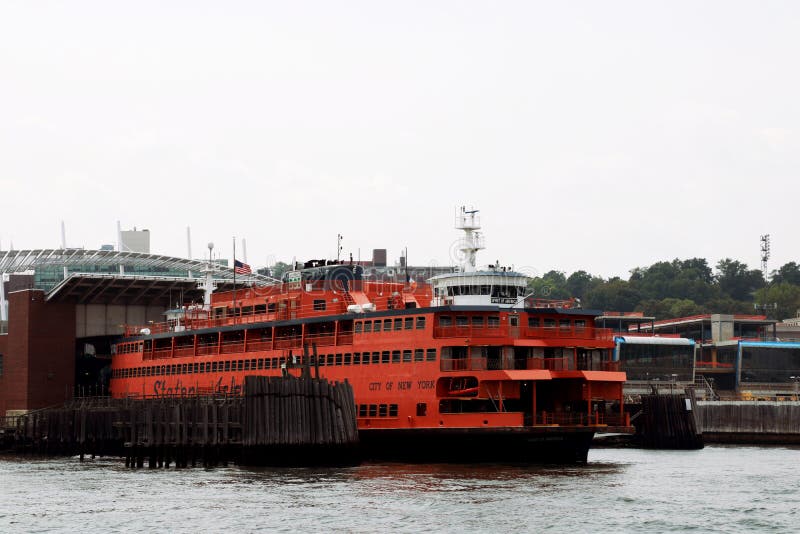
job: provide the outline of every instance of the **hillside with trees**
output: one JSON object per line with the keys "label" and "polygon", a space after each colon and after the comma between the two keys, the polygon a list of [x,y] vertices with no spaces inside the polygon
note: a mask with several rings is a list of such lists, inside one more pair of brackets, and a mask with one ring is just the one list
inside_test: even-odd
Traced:
{"label": "hillside with trees", "polygon": [[713,269],[704,258],[657,262],[647,267],[633,268],[628,281],[617,277],[605,279],[581,270],[566,276],[564,272],[550,271],[530,282],[529,287],[535,296],[546,298],[557,298],[579,297],[584,307],[612,311],[638,311],[658,319],[708,313],[765,314],[772,318],[783,319],[796,316],[800,307],[800,266],[794,262],[789,262],[771,273],[769,284],[765,281],[762,272],[739,261],[728,258],[719,261]]}

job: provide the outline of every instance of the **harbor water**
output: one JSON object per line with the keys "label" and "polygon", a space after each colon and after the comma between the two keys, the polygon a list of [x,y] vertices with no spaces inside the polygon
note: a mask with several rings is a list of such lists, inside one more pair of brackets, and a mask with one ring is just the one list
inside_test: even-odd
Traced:
{"label": "harbor water", "polygon": [[0,532],[72,532],[92,530],[104,532],[256,532],[335,531],[358,532],[571,532],[796,532],[800,526],[800,448],[709,446],[699,451],[654,451],[630,449],[592,449],[586,466],[430,465],[370,464],[349,468],[257,469],[234,467],[208,469],[128,470],[116,459],[95,459],[81,463],[75,458],[58,459],[0,458]]}

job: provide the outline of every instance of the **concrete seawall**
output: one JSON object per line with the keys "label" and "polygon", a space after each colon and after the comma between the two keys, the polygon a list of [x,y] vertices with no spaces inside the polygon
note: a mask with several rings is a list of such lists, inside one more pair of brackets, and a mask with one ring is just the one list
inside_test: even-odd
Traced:
{"label": "concrete seawall", "polygon": [[796,401],[771,402],[767,401],[697,401],[696,421],[705,443],[751,443],[800,444],[800,402]]}

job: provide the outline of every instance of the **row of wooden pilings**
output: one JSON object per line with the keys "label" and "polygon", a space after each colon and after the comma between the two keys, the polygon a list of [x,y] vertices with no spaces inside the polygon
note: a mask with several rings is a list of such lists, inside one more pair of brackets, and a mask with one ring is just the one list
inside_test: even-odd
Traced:
{"label": "row of wooden pilings", "polygon": [[702,449],[704,445],[701,431],[699,431],[695,415],[696,411],[696,403],[693,395],[663,394],[641,395],[641,410],[632,420],[637,430],[633,438],[638,445],[644,448],[655,449]]}
{"label": "row of wooden pilings", "polygon": [[15,418],[12,425],[6,425],[3,445],[6,450],[53,455],[123,456],[128,467],[211,466],[232,462],[252,465],[345,464],[355,463],[358,439],[353,391],[349,383],[329,383],[326,379],[252,376],[245,378],[244,395],[173,396],[142,399],[83,398],[71,401],[63,406],[41,410]]}

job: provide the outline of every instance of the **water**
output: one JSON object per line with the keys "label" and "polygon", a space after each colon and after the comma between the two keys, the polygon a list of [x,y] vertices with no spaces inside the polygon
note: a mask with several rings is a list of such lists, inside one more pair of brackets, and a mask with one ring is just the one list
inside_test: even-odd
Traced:
{"label": "water", "polygon": [[372,532],[384,531],[507,532],[797,532],[800,528],[800,449],[714,446],[700,451],[649,451],[626,449],[595,449],[590,452],[589,465],[576,467],[370,464],[353,468],[297,469],[197,468],[181,470],[127,470],[116,460],[103,459],[79,463],[77,459],[37,460],[0,459],[0,532],[139,531],[189,532],[322,531]]}

